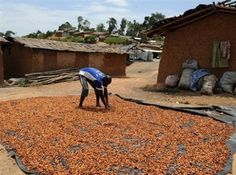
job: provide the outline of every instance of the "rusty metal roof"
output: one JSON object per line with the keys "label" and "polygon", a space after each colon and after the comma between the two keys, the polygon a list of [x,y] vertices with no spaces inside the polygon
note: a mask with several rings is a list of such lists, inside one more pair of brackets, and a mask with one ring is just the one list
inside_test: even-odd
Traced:
{"label": "rusty metal roof", "polygon": [[162,35],[166,35],[170,30],[174,30],[183,26],[201,19],[206,17],[214,13],[219,12],[234,14],[236,15],[236,1],[231,2],[231,0],[225,0],[225,1],[215,4],[215,3],[207,5],[203,4],[198,5],[196,8],[187,10],[181,15],[165,19],[156,23],[152,28],[148,30],[143,32],[144,35],[151,36],[155,34]]}
{"label": "rusty metal roof", "polygon": [[41,39],[27,38],[15,37],[14,39],[13,37],[13,42],[16,42],[22,44],[26,47],[32,48],[35,49],[44,49],[48,50],[65,51],[78,52],[97,53],[112,53],[123,54],[128,53],[126,47],[125,47],[122,45],[105,45],[89,44],[70,42],[64,42],[51,40]]}

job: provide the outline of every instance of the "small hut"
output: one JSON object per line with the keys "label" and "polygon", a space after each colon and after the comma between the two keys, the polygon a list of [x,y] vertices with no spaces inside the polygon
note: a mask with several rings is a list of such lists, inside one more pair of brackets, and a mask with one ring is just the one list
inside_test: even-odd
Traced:
{"label": "small hut", "polygon": [[4,49],[5,73],[6,78],[17,77],[21,77],[28,73],[54,70],[73,67],[77,67],[79,68],[83,67],[90,66],[98,68],[108,74],[115,76],[125,76],[126,64],[128,53],[124,50],[122,46],[115,46],[103,45],[89,44],[69,42],[62,42],[50,40],[41,39],[23,38],[18,37],[10,39],[11,43],[8,47]]}
{"label": "small hut", "polygon": [[[181,67],[183,62],[187,59],[196,59],[200,67],[208,70],[216,75],[220,78],[225,71],[236,71],[236,34],[235,36],[236,28],[236,1],[232,2],[229,0],[215,4],[204,5],[202,4],[193,9],[188,10],[181,15],[180,16],[168,18],[162,21],[157,22],[152,28],[144,33],[146,36],[151,37],[154,35],[165,36],[165,40],[162,54],[160,62],[159,71],[157,81],[158,84],[163,84],[167,76],[169,75],[178,73],[180,75],[182,70]],[[217,43],[228,43],[228,51],[227,64],[222,65],[220,64],[216,65],[214,61],[216,53],[215,47]]]}

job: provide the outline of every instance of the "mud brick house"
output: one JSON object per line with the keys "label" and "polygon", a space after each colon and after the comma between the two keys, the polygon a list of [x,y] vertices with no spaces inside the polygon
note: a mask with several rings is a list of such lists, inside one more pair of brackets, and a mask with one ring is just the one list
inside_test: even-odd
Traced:
{"label": "mud brick house", "polygon": [[3,54],[2,50],[6,43],[8,43],[7,40],[6,40],[2,37],[0,37],[0,83],[2,83],[4,79],[4,71],[3,58]]}
{"label": "mud brick house", "polygon": [[[232,2],[229,0],[216,4],[215,3],[207,5],[199,5],[194,9],[188,10],[179,16],[165,19],[156,23],[151,29],[144,32],[147,37],[151,37],[154,35],[165,36],[165,40],[162,55],[160,62],[159,71],[157,81],[157,83],[163,84],[165,78],[169,75],[178,73],[180,75],[182,70],[181,68],[182,64],[186,59],[193,58],[197,60],[200,67],[205,68],[219,77],[226,71],[232,70],[236,71],[236,1]],[[227,40],[230,44],[230,56],[228,60],[228,66],[213,66],[214,58],[214,43],[219,42],[223,42]]]}
{"label": "mud brick house", "polygon": [[5,75],[7,78],[14,77],[21,77],[28,73],[45,71],[54,70],[73,67],[80,67],[90,66],[95,67],[100,69],[106,73],[115,76],[124,76],[126,73],[126,62],[128,55],[125,49],[121,46],[98,45],[94,44],[88,44],[68,42],[61,42],[57,41],[40,39],[24,38],[17,37],[9,39],[10,45],[4,49],[4,57],[3,55],[5,66]]}

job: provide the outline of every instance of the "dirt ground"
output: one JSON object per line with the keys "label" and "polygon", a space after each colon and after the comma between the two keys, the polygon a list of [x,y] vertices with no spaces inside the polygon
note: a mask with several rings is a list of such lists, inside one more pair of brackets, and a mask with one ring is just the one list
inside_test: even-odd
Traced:
{"label": "dirt ground", "polygon": [[[157,102],[161,104],[176,105],[182,104],[203,105],[219,105],[236,106],[236,96],[224,93],[211,96],[202,95],[198,92],[183,91],[173,92],[159,92],[155,87],[158,71],[159,61],[155,60],[154,62],[136,62],[127,67],[126,72],[128,77],[118,78],[113,78],[112,83],[108,89],[111,93],[129,97],[137,99],[142,99],[151,102]],[[76,95],[80,95],[81,87],[79,81],[72,82],[67,82],[48,85],[43,86],[25,87],[18,87],[0,88],[0,101],[5,101],[7,100],[24,98],[42,96],[59,96]],[[0,175],[19,175],[23,174],[17,167],[13,160],[9,157],[2,146],[0,146]],[[93,92],[92,88],[89,92]]]}
{"label": "dirt ground", "polygon": [[[113,78],[112,83],[108,90],[112,93],[130,97],[138,99],[143,99],[147,101],[153,102],[157,102],[163,104],[171,104],[175,105],[182,104],[207,105],[219,105],[236,106],[236,99],[235,95],[228,94],[226,93],[216,94],[212,96],[201,95],[199,92],[183,91],[171,92],[161,92],[157,89],[155,85],[157,80],[159,61],[155,60],[154,62],[136,62],[127,67],[126,72],[127,76],[122,78]],[[76,95],[80,95],[80,84],[78,80],[73,82],[67,82],[47,85],[43,86],[25,87],[20,87],[0,88],[0,101],[23,98],[41,96],[55,96]],[[89,91],[93,93],[93,90]]]}

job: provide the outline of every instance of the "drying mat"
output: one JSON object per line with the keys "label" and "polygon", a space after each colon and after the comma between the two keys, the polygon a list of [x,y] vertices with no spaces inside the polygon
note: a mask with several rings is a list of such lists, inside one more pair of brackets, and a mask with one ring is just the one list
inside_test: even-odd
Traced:
{"label": "drying mat", "polygon": [[[225,174],[230,171],[230,160],[232,151],[230,151],[225,142],[229,143],[233,147],[235,143],[232,136],[234,129],[229,120],[227,123],[220,122],[208,117],[202,117],[202,115],[183,112],[178,109],[173,110],[168,107],[164,109],[157,107],[153,104],[131,99],[128,99],[137,103],[126,101],[115,96],[109,98],[112,106],[111,110],[107,111],[102,108],[98,109],[94,108],[95,100],[93,95],[87,98],[82,109],[78,109],[79,96],[59,97],[42,97],[8,101],[0,103],[0,139],[12,156],[14,156],[22,169],[29,174],[97,174],[211,174]],[[219,115],[224,116],[223,112],[219,112]]]}

